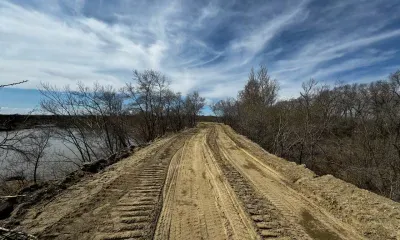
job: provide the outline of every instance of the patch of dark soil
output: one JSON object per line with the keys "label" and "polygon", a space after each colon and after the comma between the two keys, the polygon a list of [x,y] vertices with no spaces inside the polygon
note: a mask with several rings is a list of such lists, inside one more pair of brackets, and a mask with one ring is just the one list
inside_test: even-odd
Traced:
{"label": "patch of dark soil", "polygon": [[14,204],[9,202],[10,201],[4,200],[0,202],[0,220],[8,218],[11,214],[14,209]]}
{"label": "patch of dark soil", "polygon": [[302,214],[302,219],[300,223],[304,228],[309,235],[314,239],[329,240],[340,240],[341,238],[336,235],[336,234],[329,231],[307,211],[303,211]]}

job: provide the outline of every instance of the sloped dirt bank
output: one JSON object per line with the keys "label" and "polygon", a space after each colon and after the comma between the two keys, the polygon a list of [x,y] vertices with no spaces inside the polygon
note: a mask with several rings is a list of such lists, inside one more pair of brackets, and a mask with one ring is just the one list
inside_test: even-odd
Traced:
{"label": "sloped dirt bank", "polygon": [[[142,147],[147,146],[147,144],[140,146],[132,146],[112,155],[105,159],[101,159],[90,163],[84,164],[81,169],[68,174],[66,178],[58,181],[48,181],[36,184],[32,184],[22,189],[14,196],[6,196],[0,197],[0,225],[9,228],[14,228],[18,226],[26,213],[28,209],[40,204],[51,201],[55,197],[71,186],[86,178],[91,178],[92,175],[99,172],[123,159],[128,157]],[[7,231],[3,231],[4,235]]]}
{"label": "sloped dirt bank", "polygon": [[349,183],[345,182],[330,175],[318,176],[308,169],[303,166],[285,160],[269,153],[262,149],[260,146],[243,136],[238,134],[228,126],[224,125],[219,126],[238,146],[248,151],[258,159],[269,166],[284,177],[290,187],[302,193],[305,197],[324,209],[343,222],[354,227],[363,237],[370,239],[400,239],[400,204],[389,199],[359,188]]}

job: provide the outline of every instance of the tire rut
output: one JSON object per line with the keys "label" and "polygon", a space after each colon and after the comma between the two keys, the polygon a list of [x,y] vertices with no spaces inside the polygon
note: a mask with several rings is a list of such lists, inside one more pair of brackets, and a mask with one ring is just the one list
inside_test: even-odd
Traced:
{"label": "tire rut", "polygon": [[299,234],[299,231],[296,227],[296,234],[292,233],[296,226],[291,226],[281,217],[282,215],[278,209],[268,200],[261,196],[241,173],[223,157],[216,141],[216,132],[214,127],[211,132],[207,137],[207,142],[224,175],[240,200],[247,213],[248,213],[253,223],[253,225],[261,239],[309,239],[308,235],[304,233]]}
{"label": "tire rut", "polygon": [[184,148],[179,152],[171,163],[169,177],[170,181],[166,188],[164,205],[157,228],[155,239],[256,239],[257,234],[253,229],[250,220],[241,207],[229,185],[225,180],[221,178],[222,174],[219,170],[206,143],[206,137],[209,129],[203,129],[188,141]]}
{"label": "tire rut", "polygon": [[94,239],[98,240],[125,239],[152,239],[153,237],[159,215],[162,207],[163,198],[162,194],[169,165],[172,158],[182,146],[184,141],[189,133],[185,133],[173,138],[159,149],[143,159],[136,165],[124,170],[125,172],[107,186],[92,198],[92,200],[79,207],[80,211],[68,215],[52,226],[41,233],[41,239]]}
{"label": "tire rut", "polygon": [[171,160],[175,154],[179,151],[183,144],[171,144],[172,146],[168,147],[166,152],[162,153],[161,159],[156,158],[151,158],[144,168],[135,170],[138,172],[136,177],[138,184],[119,199],[115,207],[111,211],[112,219],[104,224],[110,226],[97,234],[95,238],[97,240],[126,239],[151,239],[153,238],[159,216],[163,203],[163,191],[168,170]]}

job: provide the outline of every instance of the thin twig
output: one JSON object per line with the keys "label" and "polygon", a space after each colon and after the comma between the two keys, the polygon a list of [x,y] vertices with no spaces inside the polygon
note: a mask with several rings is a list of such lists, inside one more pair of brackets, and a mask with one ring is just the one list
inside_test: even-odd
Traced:
{"label": "thin twig", "polygon": [[28,82],[28,80],[24,80],[22,81],[9,84],[1,85],[0,84],[0,88],[6,87],[13,86]]}

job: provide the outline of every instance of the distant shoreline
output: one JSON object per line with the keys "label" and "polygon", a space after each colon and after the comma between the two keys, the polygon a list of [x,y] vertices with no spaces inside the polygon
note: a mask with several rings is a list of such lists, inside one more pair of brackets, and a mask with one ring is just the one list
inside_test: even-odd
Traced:
{"label": "distant shoreline", "polygon": [[[43,115],[31,115],[9,114],[0,114],[0,132],[1,132],[32,129],[42,127],[55,127],[68,126],[69,122],[72,117],[68,116]],[[199,121],[214,122],[218,122],[218,118],[214,116],[198,116]],[[126,115],[126,118],[132,120],[138,117],[134,115]],[[83,118],[89,118],[94,116],[80,116]]]}

